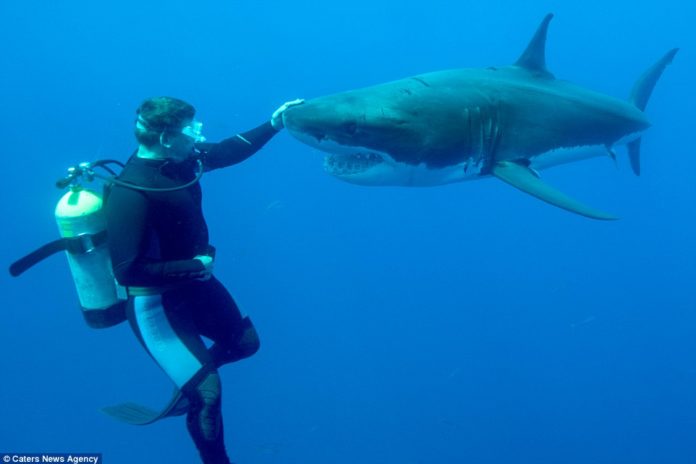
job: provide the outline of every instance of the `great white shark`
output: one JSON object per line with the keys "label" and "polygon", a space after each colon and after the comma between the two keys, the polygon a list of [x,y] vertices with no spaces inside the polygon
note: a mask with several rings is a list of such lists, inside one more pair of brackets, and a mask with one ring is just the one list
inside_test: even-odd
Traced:
{"label": "great white shark", "polygon": [[504,67],[468,68],[433,72],[369,87],[311,99],[286,111],[283,116],[285,127],[297,140],[328,153],[323,164],[327,172],[345,181],[365,185],[431,186],[490,176],[494,176],[546,202],[584,216],[597,219],[616,219],[613,215],[599,211],[569,197],[540,179],[538,170],[557,165],[598,156],[616,157],[614,147],[627,143],[630,165],[637,176],[640,172],[640,136],[650,125],[643,111],[657,81],[679,49],[672,49],[642,74],[635,84],[628,100],[621,100],[555,78],[546,68],[545,49],[548,27],[553,15],[547,14],[526,48],[513,65]]}

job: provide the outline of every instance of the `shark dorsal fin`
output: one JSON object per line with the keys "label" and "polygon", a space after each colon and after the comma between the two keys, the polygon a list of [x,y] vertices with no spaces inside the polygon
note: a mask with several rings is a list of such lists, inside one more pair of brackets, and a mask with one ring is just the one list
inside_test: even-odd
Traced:
{"label": "shark dorsal fin", "polygon": [[537,74],[553,78],[553,76],[546,68],[545,49],[548,27],[550,22],[553,17],[553,13],[548,13],[539,26],[537,30],[524,51],[515,63],[515,65]]}

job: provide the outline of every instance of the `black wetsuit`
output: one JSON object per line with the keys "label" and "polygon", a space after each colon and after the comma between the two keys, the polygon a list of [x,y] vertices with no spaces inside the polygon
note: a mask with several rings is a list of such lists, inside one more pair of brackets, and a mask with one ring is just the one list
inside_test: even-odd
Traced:
{"label": "black wetsuit", "polygon": [[[193,258],[198,255],[212,255],[214,251],[208,242],[208,231],[202,210],[202,190],[198,182],[188,187],[168,192],[143,191],[117,185],[113,186],[106,199],[108,241],[115,277],[121,285],[132,288],[134,296],[129,297],[128,319],[134,331],[145,348],[191,401],[186,424],[205,463],[229,463],[225,452],[220,409],[220,384],[216,368],[225,363],[251,355],[258,349],[258,340],[247,318],[243,318],[232,297],[215,277],[201,281],[205,268],[201,261]],[[181,186],[195,179],[198,158],[206,171],[236,164],[250,157],[277,133],[269,122],[250,131],[214,144],[196,144],[197,158],[177,163],[167,160],[153,160],[132,156],[119,176],[119,180],[144,187],[163,189]],[[200,336],[210,338],[215,344],[208,351]]]}

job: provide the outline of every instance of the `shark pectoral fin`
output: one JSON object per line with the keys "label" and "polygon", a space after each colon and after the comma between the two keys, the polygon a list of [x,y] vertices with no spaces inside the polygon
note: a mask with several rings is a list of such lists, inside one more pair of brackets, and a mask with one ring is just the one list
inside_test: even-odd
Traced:
{"label": "shark pectoral fin", "polygon": [[525,192],[553,205],[580,215],[595,219],[606,220],[612,220],[617,219],[617,217],[589,207],[571,198],[549,185],[545,183],[538,178],[531,169],[517,163],[508,161],[500,161],[495,163],[492,169],[492,174],[496,177],[524,192]]}

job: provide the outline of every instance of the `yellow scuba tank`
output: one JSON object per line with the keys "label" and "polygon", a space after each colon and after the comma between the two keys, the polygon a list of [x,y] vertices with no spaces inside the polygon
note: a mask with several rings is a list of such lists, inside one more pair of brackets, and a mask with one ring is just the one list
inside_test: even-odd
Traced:
{"label": "yellow scuba tank", "polygon": [[[123,168],[124,164],[115,160],[106,159],[90,163],[81,163],[68,169],[68,175],[56,182],[56,186],[62,190],[68,186],[69,190],[59,201],[55,209],[55,214],[61,238],[47,243],[11,264],[9,270],[12,276],[17,277],[38,263],[58,252],[66,251],[69,264],[80,302],[82,313],[88,325],[93,328],[101,328],[110,327],[126,320],[127,295],[125,290],[117,284],[113,272],[108,246],[106,220],[103,210],[104,198],[97,192],[83,188],[78,182],[82,178],[91,181],[98,178],[106,182],[107,187],[113,184],[140,191],[153,192],[169,192],[185,189],[198,182],[204,173],[204,166],[200,159],[196,159],[198,171],[194,179],[181,185],[165,188],[153,188],[120,181],[110,165],[116,164]],[[113,176],[109,177],[95,172],[94,168],[101,168]]]}
{"label": "yellow scuba tank", "polygon": [[65,248],[67,257],[85,320],[91,327],[107,327],[122,321],[124,300],[119,297],[119,289],[113,274],[110,256],[106,240],[106,222],[103,210],[103,198],[99,193],[74,185],[59,201],[55,209],[55,215],[61,237],[71,244]]}

